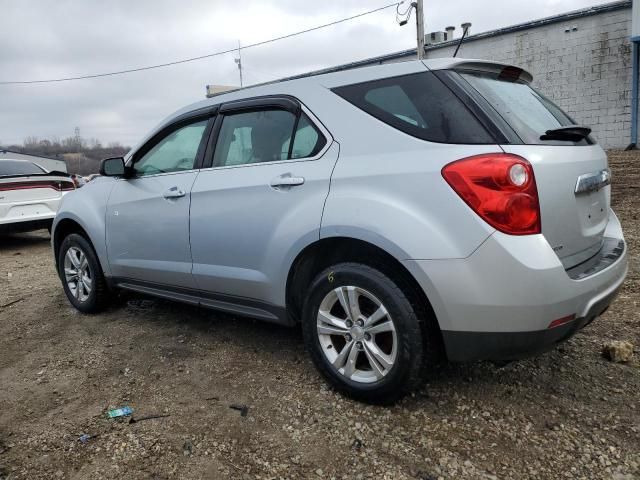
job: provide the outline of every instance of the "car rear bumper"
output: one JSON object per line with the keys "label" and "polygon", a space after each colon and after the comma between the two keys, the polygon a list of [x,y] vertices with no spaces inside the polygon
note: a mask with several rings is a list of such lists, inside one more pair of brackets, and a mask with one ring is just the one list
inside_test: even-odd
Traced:
{"label": "car rear bumper", "polygon": [[574,319],[556,327],[536,331],[518,332],[478,332],[446,331],[442,332],[448,358],[450,361],[459,362],[478,360],[517,360],[553,349],[557,345],[565,341],[606,311],[618,292],[619,286],[594,303],[585,316],[580,318]]}
{"label": "car rear bumper", "polygon": [[446,260],[411,260],[403,262],[422,286],[431,302],[442,332],[448,358],[453,361],[463,361],[483,359],[500,360],[516,359],[550,349],[592,321],[610,305],[623,282],[627,272],[627,250],[618,220],[611,211],[609,224],[605,233],[605,244],[617,249],[614,257],[605,251],[599,264],[585,262],[585,268],[579,272],[574,269],[567,271],[542,235],[522,236],[510,236],[495,232],[469,258]]}
{"label": "car rear bumper", "polygon": [[0,228],[12,225],[18,226],[23,223],[45,221],[51,222],[55,216],[60,203],[60,198],[51,198],[34,201],[0,204]]}
{"label": "car rear bumper", "polygon": [[35,220],[27,220],[18,222],[10,223],[4,223],[0,224],[0,233],[17,233],[26,232],[43,229],[49,229],[53,222],[53,217],[43,219]]}

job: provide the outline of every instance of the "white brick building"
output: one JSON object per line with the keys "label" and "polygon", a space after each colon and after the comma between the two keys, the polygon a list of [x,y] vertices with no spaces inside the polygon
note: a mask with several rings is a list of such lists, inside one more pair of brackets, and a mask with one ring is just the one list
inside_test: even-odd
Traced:
{"label": "white brick building", "polygon": [[[579,124],[591,127],[598,142],[605,148],[626,148],[631,142],[632,65],[631,42],[632,0],[624,0],[469,36],[465,40],[458,53],[459,57],[495,60],[520,66],[532,73],[534,78],[533,85],[567,111]],[[414,49],[324,70],[322,72],[333,71],[381,63],[403,61],[415,58],[416,53]],[[459,39],[426,47],[426,58],[452,57]]]}
{"label": "white brick building", "polygon": [[[596,139],[606,148],[625,148],[630,142],[632,68],[630,39],[631,35],[631,1],[624,1],[585,10],[469,37],[465,41],[458,54],[464,57],[489,59],[517,65],[529,71],[534,77],[533,85],[565,110],[580,124],[590,126]],[[437,45],[428,47],[427,59],[453,55],[455,45]]]}

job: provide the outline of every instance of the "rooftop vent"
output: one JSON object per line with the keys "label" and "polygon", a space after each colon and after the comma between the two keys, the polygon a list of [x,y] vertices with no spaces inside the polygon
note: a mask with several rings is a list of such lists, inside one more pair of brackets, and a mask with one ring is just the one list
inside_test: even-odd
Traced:
{"label": "rooftop vent", "polygon": [[449,41],[453,39],[454,38],[454,34],[455,26],[449,26],[445,28],[446,32],[446,41]]}

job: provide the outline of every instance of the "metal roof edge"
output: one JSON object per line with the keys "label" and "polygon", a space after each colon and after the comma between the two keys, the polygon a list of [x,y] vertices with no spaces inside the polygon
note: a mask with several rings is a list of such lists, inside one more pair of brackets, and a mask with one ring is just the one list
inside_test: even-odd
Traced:
{"label": "metal roof edge", "polygon": [[[535,28],[551,24],[559,23],[576,19],[613,11],[632,8],[632,0],[622,0],[581,9],[572,11],[540,19],[483,32],[465,37],[464,43],[470,42],[514,32]],[[459,38],[424,47],[426,51],[435,50],[456,45],[461,40]]]}

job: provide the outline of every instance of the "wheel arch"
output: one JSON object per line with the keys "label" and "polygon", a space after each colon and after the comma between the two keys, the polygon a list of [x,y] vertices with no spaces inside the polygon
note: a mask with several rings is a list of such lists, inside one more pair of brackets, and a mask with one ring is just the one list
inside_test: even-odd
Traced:
{"label": "wheel arch", "polygon": [[56,267],[58,267],[58,258],[61,245],[65,238],[69,235],[75,233],[82,236],[92,245],[95,251],[95,244],[88,232],[77,219],[66,217],[60,219],[56,219],[52,231],[52,245]]}
{"label": "wheel arch", "polygon": [[412,305],[426,321],[427,332],[433,332],[439,340],[439,346],[442,346],[440,328],[430,300],[416,279],[397,257],[391,254],[385,249],[368,241],[352,237],[338,236],[320,239],[306,246],[296,257],[289,270],[286,285],[286,305],[289,316],[292,323],[300,323],[301,315],[306,288],[320,272],[331,265],[344,262],[355,262],[364,264],[379,270],[399,285],[407,295]]}

